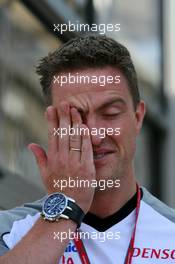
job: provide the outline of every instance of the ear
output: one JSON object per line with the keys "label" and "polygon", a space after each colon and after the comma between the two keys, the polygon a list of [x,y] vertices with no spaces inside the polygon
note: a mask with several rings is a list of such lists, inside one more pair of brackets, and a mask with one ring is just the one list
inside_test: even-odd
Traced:
{"label": "ear", "polygon": [[142,100],[138,103],[137,108],[135,112],[136,124],[136,133],[139,134],[142,127],[143,120],[145,115],[146,109],[145,104],[146,103]]}

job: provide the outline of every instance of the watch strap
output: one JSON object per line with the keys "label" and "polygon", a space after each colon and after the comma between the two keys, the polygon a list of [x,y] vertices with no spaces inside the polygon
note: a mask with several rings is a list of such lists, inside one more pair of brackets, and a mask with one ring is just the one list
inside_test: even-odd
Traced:
{"label": "watch strap", "polygon": [[79,228],[82,222],[85,215],[81,208],[77,205],[75,204],[72,206],[73,205],[69,206],[73,209],[71,210],[67,208],[65,210],[62,214],[67,216],[72,220],[77,223],[78,227]]}

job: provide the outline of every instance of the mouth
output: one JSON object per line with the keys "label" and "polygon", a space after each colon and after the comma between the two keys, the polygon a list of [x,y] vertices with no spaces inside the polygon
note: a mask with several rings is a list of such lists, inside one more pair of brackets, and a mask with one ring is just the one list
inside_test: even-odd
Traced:
{"label": "mouth", "polygon": [[93,157],[94,159],[94,161],[100,160],[104,158],[108,155],[114,153],[114,151],[108,151],[108,152],[94,153]]}

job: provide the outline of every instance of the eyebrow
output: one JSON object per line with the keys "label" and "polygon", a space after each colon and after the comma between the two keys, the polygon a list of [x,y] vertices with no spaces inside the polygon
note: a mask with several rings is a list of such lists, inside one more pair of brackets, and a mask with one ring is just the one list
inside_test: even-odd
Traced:
{"label": "eyebrow", "polygon": [[[96,111],[100,111],[103,110],[103,109],[108,107],[112,105],[112,104],[119,103],[125,105],[126,105],[126,101],[125,103],[124,99],[120,98],[112,98],[110,99],[102,104],[102,105],[97,108]],[[78,107],[77,106],[77,110],[81,113],[83,114],[84,112],[84,110]]]}
{"label": "eyebrow", "polygon": [[118,103],[125,105],[126,105],[126,101],[125,103],[124,99],[120,98],[113,98],[103,103],[98,109],[99,110],[101,110],[108,107],[113,104]]}

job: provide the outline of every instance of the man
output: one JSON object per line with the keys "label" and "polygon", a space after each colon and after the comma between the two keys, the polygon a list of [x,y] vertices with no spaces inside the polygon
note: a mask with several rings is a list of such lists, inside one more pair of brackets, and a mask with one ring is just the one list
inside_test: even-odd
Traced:
{"label": "man", "polygon": [[28,146],[35,156],[46,191],[48,195],[39,201],[6,211],[0,213],[0,256],[0,264],[7,264],[16,263],[20,264],[83,263],[103,264],[144,263],[175,263],[175,212],[153,196],[144,188],[139,187],[136,181],[133,163],[136,145],[136,138],[140,131],[145,112],[145,104],[140,98],[137,83],[136,73],[129,52],[125,47],[113,40],[104,36],[86,36],[73,39],[43,59],[36,70],[41,77],[41,84],[48,106],[45,115],[48,122],[48,148],[47,155],[42,147],[33,143]]}

